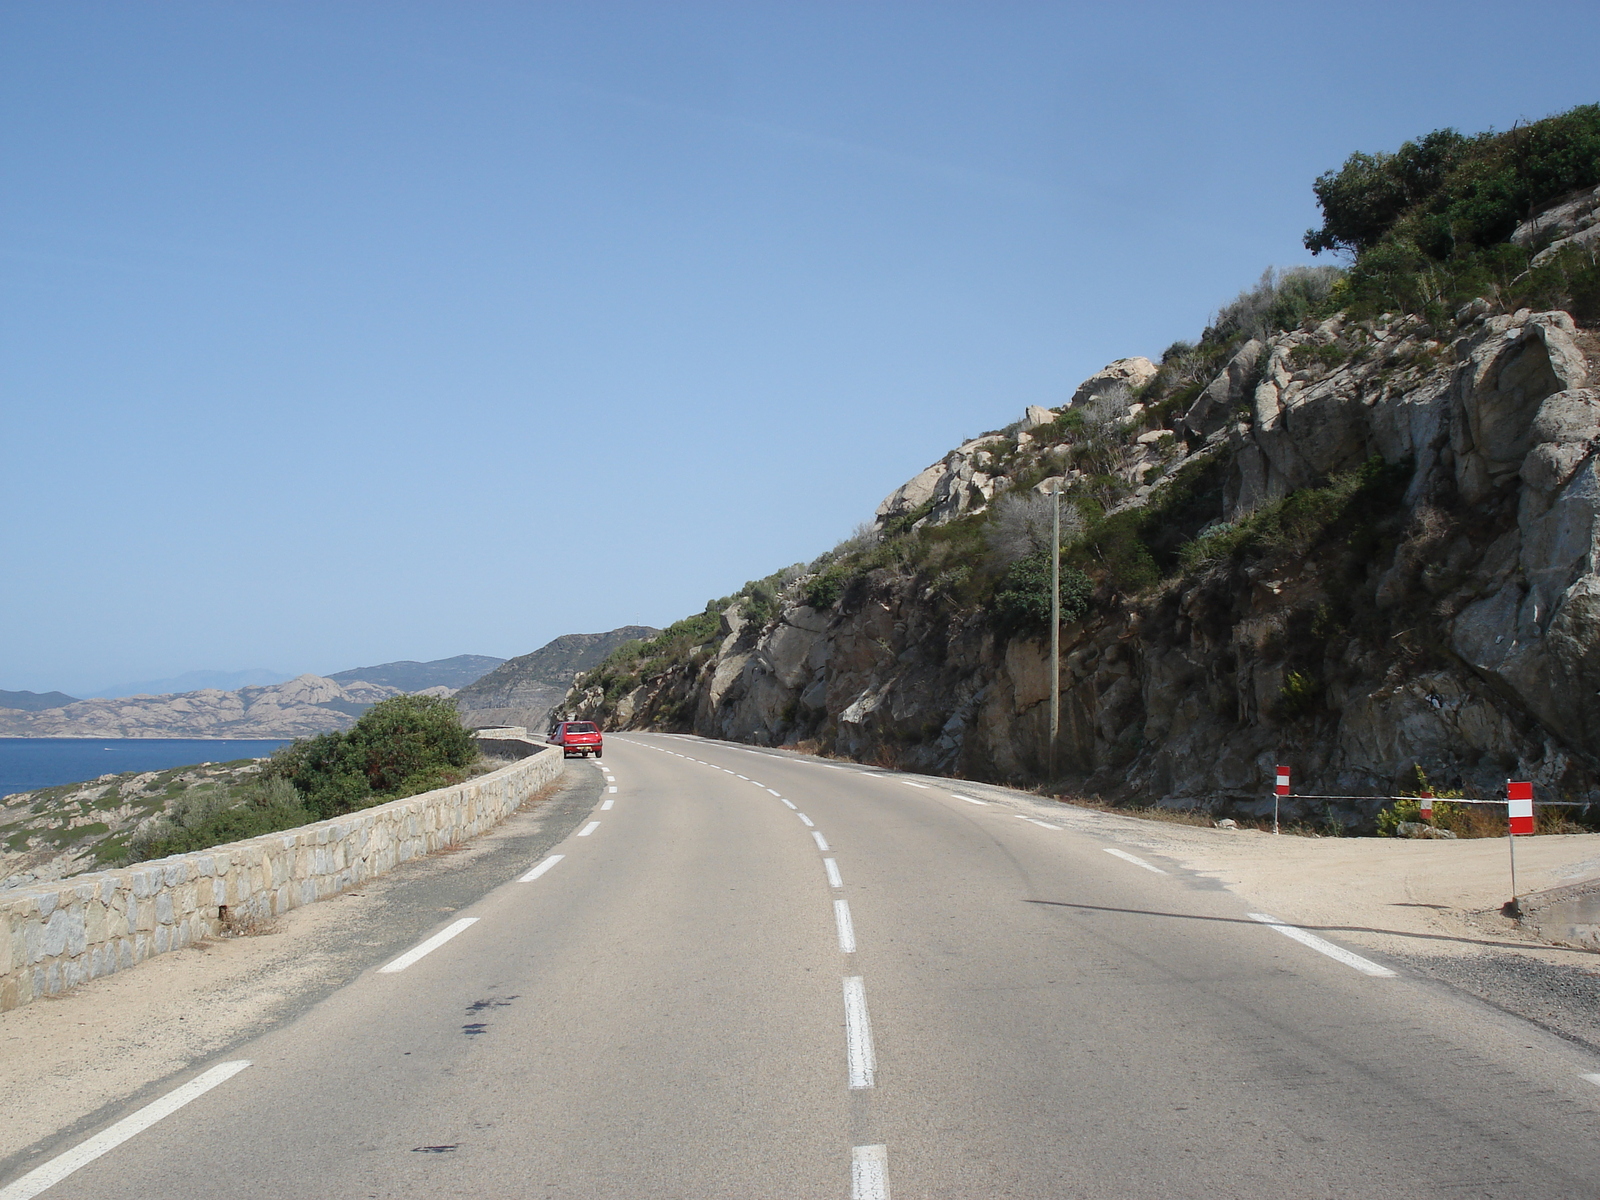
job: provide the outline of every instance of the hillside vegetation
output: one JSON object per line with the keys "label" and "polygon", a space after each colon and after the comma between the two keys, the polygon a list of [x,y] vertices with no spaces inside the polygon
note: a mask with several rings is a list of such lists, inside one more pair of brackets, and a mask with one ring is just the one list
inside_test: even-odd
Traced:
{"label": "hillside vegetation", "polygon": [[191,851],[303,825],[460,782],[504,764],[484,758],[448,701],[428,696],[402,695],[377,703],[344,732],[331,732],[293,742],[267,759],[181,767],[159,772],[131,773],[9,796],[0,817],[5,886],[64,877],[86,870]]}
{"label": "hillside vegetation", "polygon": [[[1588,686],[1600,645],[1588,622],[1588,543],[1571,531],[1595,528],[1588,438],[1600,436],[1600,401],[1585,386],[1593,376],[1600,108],[1591,105],[1503,134],[1433,133],[1391,155],[1356,155],[1315,184],[1326,222],[1306,242],[1346,263],[1275,271],[1218,311],[1202,334],[1151,359],[1120,359],[1079,386],[1069,403],[968,441],[885,499],[873,521],[826,555],[750,583],[647,641],[620,648],[577,681],[565,705],[602,721],[793,745],[926,769],[1025,782],[1043,777],[1052,490],[1062,492],[1065,648],[1061,787],[1242,812],[1262,803],[1273,762],[1294,759],[1302,791],[1375,795],[1423,766],[1444,784],[1489,791],[1515,769],[1560,792],[1600,798],[1600,687]],[[1369,824],[1376,809],[1356,804],[1309,818]]]}

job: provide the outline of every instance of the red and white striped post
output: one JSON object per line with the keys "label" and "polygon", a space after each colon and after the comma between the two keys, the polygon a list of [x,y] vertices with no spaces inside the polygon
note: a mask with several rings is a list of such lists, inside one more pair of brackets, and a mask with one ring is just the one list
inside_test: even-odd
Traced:
{"label": "red and white striped post", "polygon": [[1419,794],[1419,804],[1420,814],[1423,820],[1431,824],[1433,816],[1433,793],[1425,791]]}
{"label": "red and white striped post", "polygon": [[1279,809],[1282,797],[1290,795],[1290,768],[1285,765],[1277,765],[1276,770],[1276,778],[1274,796],[1274,834],[1279,834]]}
{"label": "red and white striped post", "polygon": [[1507,780],[1508,826],[1508,844],[1510,859],[1511,885],[1512,898],[1504,910],[1511,916],[1521,916],[1515,876],[1515,837],[1522,835],[1532,835],[1535,831],[1533,803],[1533,786],[1531,781],[1513,781]]}

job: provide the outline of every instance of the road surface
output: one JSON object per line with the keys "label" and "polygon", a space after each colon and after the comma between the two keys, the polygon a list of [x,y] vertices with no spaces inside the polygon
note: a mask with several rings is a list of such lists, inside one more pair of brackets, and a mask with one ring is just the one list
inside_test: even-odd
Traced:
{"label": "road surface", "polygon": [[0,1200],[242,1197],[832,1198],[1599,1197],[1600,1057],[1386,961],[1255,913],[1221,885],[1052,819],[1047,806],[1003,791],[689,738],[635,733],[609,736],[595,807],[548,855],[522,863],[432,927],[409,951],[370,968],[284,1025],[192,1070],[153,1107],[133,1104],[0,1191]]}

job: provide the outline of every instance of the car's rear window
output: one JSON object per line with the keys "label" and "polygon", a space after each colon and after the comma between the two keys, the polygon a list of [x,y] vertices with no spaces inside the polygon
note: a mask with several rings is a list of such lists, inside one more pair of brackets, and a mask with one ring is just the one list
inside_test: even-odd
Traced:
{"label": "car's rear window", "polygon": [[598,732],[592,723],[582,722],[572,722],[567,725],[567,732],[572,733],[589,733]]}

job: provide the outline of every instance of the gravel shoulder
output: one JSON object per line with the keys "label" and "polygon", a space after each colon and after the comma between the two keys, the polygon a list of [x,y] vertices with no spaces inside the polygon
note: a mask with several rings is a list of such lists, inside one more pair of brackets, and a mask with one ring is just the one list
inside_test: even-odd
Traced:
{"label": "gravel shoulder", "polygon": [[214,941],[155,957],[143,965],[0,1015],[0,1179],[26,1170],[104,1122],[109,1111],[167,1091],[172,1079],[295,1017],[363,972],[399,954],[445,922],[448,915],[515,876],[571,832],[599,801],[603,782],[598,768],[587,762],[569,762],[562,776],[497,828],[466,844],[403,865],[355,891],[295,910],[253,935]]}

